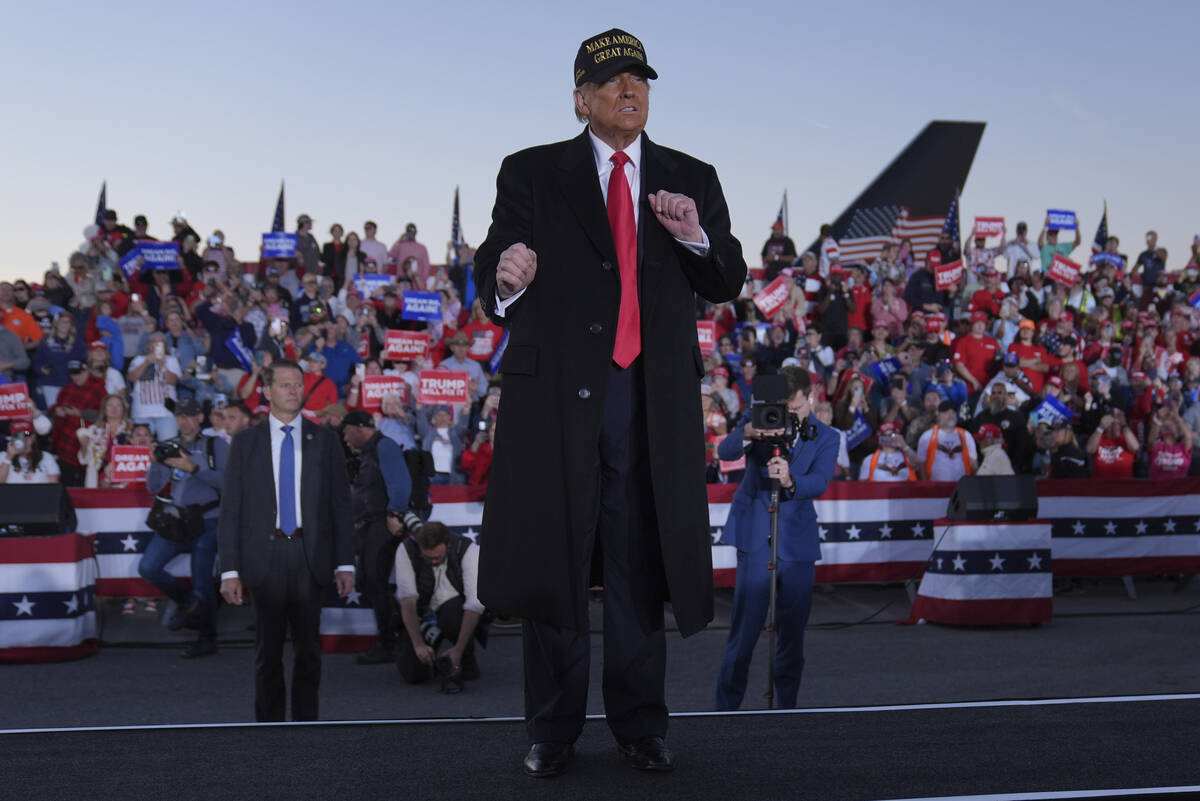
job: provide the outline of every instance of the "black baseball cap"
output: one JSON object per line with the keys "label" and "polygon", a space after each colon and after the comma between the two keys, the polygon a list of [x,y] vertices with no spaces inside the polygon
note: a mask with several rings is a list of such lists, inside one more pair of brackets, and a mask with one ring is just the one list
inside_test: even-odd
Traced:
{"label": "black baseball cap", "polygon": [[342,420],[343,426],[359,426],[369,428],[375,428],[375,423],[371,414],[362,410],[353,410],[344,416]]}
{"label": "black baseball cap", "polygon": [[574,66],[574,83],[577,88],[587,82],[600,83],[621,72],[632,69],[642,72],[648,79],[658,79],[658,74],[647,64],[644,47],[639,39],[620,29],[614,28],[584,40],[579,47]]}
{"label": "black baseball cap", "polygon": [[174,406],[173,413],[178,416],[194,416],[203,414],[203,408],[199,402],[193,398],[182,398],[176,400]]}

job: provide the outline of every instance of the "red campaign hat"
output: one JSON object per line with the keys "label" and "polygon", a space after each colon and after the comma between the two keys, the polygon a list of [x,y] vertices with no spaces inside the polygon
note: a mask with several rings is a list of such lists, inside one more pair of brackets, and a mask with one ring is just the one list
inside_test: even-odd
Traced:
{"label": "red campaign hat", "polygon": [[108,350],[107,345],[102,341],[98,340],[90,343],[89,348],[97,350]]}
{"label": "red campaign hat", "polygon": [[918,320],[916,319],[924,320],[926,316],[922,310],[915,310],[910,315],[910,320]]}
{"label": "red campaign hat", "polygon": [[992,439],[1002,439],[1003,435],[1001,430],[996,424],[988,423],[981,426],[975,435],[975,440]]}
{"label": "red campaign hat", "polygon": [[1157,320],[1151,317],[1144,321],[1144,326],[1149,327],[1158,328],[1159,324]]}
{"label": "red campaign hat", "polygon": [[926,328],[927,332],[939,332],[944,328],[945,320],[945,315],[940,313],[927,315],[926,322]]}
{"label": "red campaign hat", "polygon": [[1064,310],[1059,316],[1059,321],[1064,321],[1072,323],[1074,322],[1074,315],[1069,311]]}
{"label": "red campaign hat", "polygon": [[988,321],[989,317],[987,312],[982,310],[977,310],[972,313],[971,320],[972,323],[979,322],[981,321],[986,323]]}
{"label": "red campaign hat", "polygon": [[34,431],[32,421],[27,419],[21,419],[17,420],[13,420],[10,424],[10,434],[27,433],[31,433]]}
{"label": "red campaign hat", "polygon": [[845,272],[843,267],[839,264],[834,264],[829,268],[830,275],[841,275]]}
{"label": "red campaign hat", "polygon": [[728,378],[730,377],[730,373],[727,367],[717,365],[712,370],[712,376],[722,376]]}
{"label": "red campaign hat", "polygon": [[1131,330],[1135,328],[1136,323],[1132,320],[1124,320],[1122,324],[1122,330]]}
{"label": "red campaign hat", "polygon": [[1059,388],[1061,388],[1064,386],[1064,382],[1060,376],[1051,376],[1046,382]]}
{"label": "red campaign hat", "polygon": [[1149,376],[1143,371],[1134,371],[1131,376],[1131,381],[1147,381]]}
{"label": "red campaign hat", "polygon": [[899,421],[893,420],[882,423],[879,428],[879,433],[899,433],[901,430],[901,425]]}

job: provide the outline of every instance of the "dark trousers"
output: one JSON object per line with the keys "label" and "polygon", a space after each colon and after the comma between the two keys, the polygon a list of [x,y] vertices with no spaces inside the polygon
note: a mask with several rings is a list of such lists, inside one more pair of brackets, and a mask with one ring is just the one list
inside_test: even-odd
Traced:
{"label": "dark trousers", "polygon": [[153,535],[138,565],[139,574],[177,604],[182,611],[191,607],[193,595],[178,579],[166,570],[166,565],[176,556],[183,553],[191,553],[191,572],[194,595],[199,603],[198,611],[201,619],[199,634],[200,639],[215,640],[218,594],[213,577],[214,564],[217,556],[218,518],[204,518],[204,530],[201,536],[192,542],[183,543],[168,540],[157,533]]}
{"label": "dark trousers", "polygon": [[[604,650],[603,695],[607,721],[616,739],[623,744],[648,735],[665,736],[668,717],[664,690],[666,654],[663,615],[665,584],[649,471],[641,359],[625,370],[612,367],[605,404],[599,450],[596,458],[595,523],[582,550],[582,575],[586,576],[597,544],[602,558],[604,593]],[[526,620],[523,625],[525,716],[529,741],[575,742],[582,729],[586,713],[590,651],[589,634]]]}
{"label": "dark trousers", "polygon": [[374,612],[377,630],[377,643],[390,649],[396,641],[395,604],[389,588],[389,578],[393,567],[396,550],[402,540],[391,535],[387,528],[386,519],[381,518],[368,524],[359,531],[360,585],[370,600]]}
{"label": "dark trousers", "polygon": [[[433,667],[425,664],[417,658],[410,637],[406,635],[398,638],[396,648],[397,668],[407,683],[421,683],[431,678],[433,674]],[[459,596],[440,605],[434,614],[444,642],[452,644],[456,643],[460,634],[464,615],[464,598]],[[464,651],[463,667],[473,663],[475,642],[473,637]]]}
{"label": "dark trousers", "polygon": [[[716,710],[734,710],[740,708],[747,686],[749,669],[755,645],[764,627],[769,605],[770,576],[767,567],[770,551],[765,547],[750,553],[738,551],[737,575],[729,633],[718,678],[715,699]],[[789,561],[780,559],[777,573],[776,624],[777,635],[774,671],[776,708],[786,709],[795,707],[804,664],[803,639],[811,608],[814,577],[814,562]]]}
{"label": "dark trousers", "polygon": [[302,539],[272,538],[272,571],[267,581],[252,591],[256,617],[255,688],[255,719],[262,722],[284,721],[286,709],[286,691],[283,664],[284,643],[290,630],[293,642],[294,662],[291,697],[293,721],[316,720],[318,716],[318,691],[321,671],[319,629],[323,592],[310,573]]}

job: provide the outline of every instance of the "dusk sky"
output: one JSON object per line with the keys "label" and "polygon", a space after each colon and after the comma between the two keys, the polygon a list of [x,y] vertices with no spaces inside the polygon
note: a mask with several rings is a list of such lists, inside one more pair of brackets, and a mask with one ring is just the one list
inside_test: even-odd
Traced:
{"label": "dusk sky", "polygon": [[180,209],[204,236],[221,227],[241,258],[256,258],[259,237],[269,226],[281,179],[287,182],[287,229],[301,212],[314,216],[320,242],[334,221],[361,233],[363,220],[375,218],[388,245],[413,220],[434,261],[443,260],[455,185],[459,186],[467,242],[477,246],[487,231],[499,161],[510,151],[578,134],[570,100],[572,62],[581,39],[615,26],[639,36],[660,79],[653,84],[648,135],[716,165],[748,262],[755,264],[785,188],[790,196],[790,234],[802,248],[933,118],[988,123],[961,201],[964,224],[976,215],[1028,221],[1035,234],[1048,207],[1078,211],[1086,249],[1107,199],[1110,229],[1132,256],[1142,250],[1145,230],[1157,228],[1172,270],[1181,270],[1200,224],[1191,191],[1199,185],[1196,35],[1200,6],[1190,3],[919,3],[845,2],[815,7],[797,3],[615,2],[599,7],[528,3],[241,3],[161,4],[115,1],[107,3],[23,4],[4,13],[6,45],[0,55],[0,277],[38,280],[54,260],[64,265],[93,217],[101,181],[108,180],[108,200],[125,225],[144,212],[156,237],[170,237],[169,218]]}

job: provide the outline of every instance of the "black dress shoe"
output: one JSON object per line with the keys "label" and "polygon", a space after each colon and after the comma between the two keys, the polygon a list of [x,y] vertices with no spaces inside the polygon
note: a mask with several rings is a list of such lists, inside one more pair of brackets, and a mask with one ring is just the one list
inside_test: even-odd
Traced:
{"label": "black dress shoe", "polygon": [[185,658],[197,658],[206,656],[216,654],[218,649],[215,640],[201,638],[197,640],[186,647],[180,655]]}
{"label": "black dress shoe", "polygon": [[532,745],[523,763],[525,772],[532,777],[541,778],[563,775],[573,754],[573,746],[567,743],[555,742],[541,742]]}
{"label": "black dress shoe", "polygon": [[673,752],[667,747],[663,738],[659,736],[652,735],[639,738],[628,744],[618,744],[618,750],[622,757],[634,768],[645,771],[666,772],[673,770],[675,761]]}

